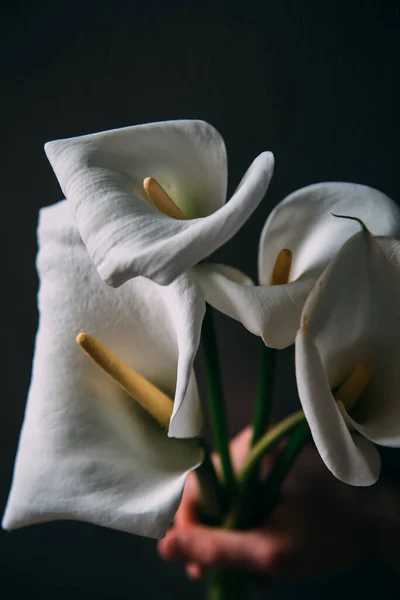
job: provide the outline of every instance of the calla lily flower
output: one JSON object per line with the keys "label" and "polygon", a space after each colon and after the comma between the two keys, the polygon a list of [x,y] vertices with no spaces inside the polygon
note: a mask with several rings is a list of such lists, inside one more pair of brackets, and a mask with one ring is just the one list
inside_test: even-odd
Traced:
{"label": "calla lily flower", "polygon": [[295,191],[276,206],[267,219],[260,238],[258,263],[259,285],[255,285],[248,277],[236,269],[219,264],[203,264],[193,268],[193,273],[204,290],[207,301],[218,310],[239,321],[251,332],[261,337],[268,347],[283,348],[293,344],[300,323],[300,317],[305,302],[312,288],[329,261],[341,247],[357,230],[358,224],[354,221],[335,218],[332,213],[353,215],[362,219],[370,231],[378,235],[397,237],[400,232],[400,212],[392,200],[377,190],[361,185],[349,183],[319,183]]}
{"label": "calla lily flower", "polygon": [[[400,241],[382,236],[374,236],[364,229],[352,237],[337,254],[321,276],[305,304],[302,317],[302,326],[296,338],[296,371],[299,396],[316,445],[327,466],[338,479],[353,485],[370,485],[377,480],[380,468],[380,456],[374,444],[400,447],[400,404],[398,394],[400,383]],[[334,393],[340,384],[353,373],[350,394]]]}
{"label": "calla lily flower", "polygon": [[209,124],[199,120],[179,120],[146,124],[67,139],[53,141],[46,144],[45,151],[66,197],[70,201],[79,231],[101,278],[110,285],[117,287],[129,279],[141,275],[161,284],[167,284],[221,246],[237,232],[262,200],[272,175],[274,162],[271,152],[263,152],[254,160],[230,200],[226,204],[227,174],[227,160],[225,146],[220,134]]}
{"label": "calla lily flower", "polygon": [[[10,495],[3,522],[6,529],[57,519],[76,519],[150,537],[160,537],[165,533],[178,506],[186,475],[203,461],[203,452],[199,438],[203,428],[202,412],[192,367],[199,342],[200,325],[204,314],[204,299],[185,273],[169,286],[161,286],[143,277],[136,278],[118,289],[110,288],[101,281],[76,228],[69,203],[63,201],[41,211],[38,233],[39,251],[37,263],[40,280],[39,302],[40,318],[36,344],[32,379]],[[82,352],[74,339],[83,330],[96,337],[107,350],[118,356],[106,359],[111,363],[124,360],[121,370],[135,369],[137,377],[143,376],[147,386],[157,386],[157,393],[170,401],[170,419],[166,431],[111,378]],[[78,337],[83,345],[90,338],[81,333]],[[168,396],[175,398],[174,407]]]}

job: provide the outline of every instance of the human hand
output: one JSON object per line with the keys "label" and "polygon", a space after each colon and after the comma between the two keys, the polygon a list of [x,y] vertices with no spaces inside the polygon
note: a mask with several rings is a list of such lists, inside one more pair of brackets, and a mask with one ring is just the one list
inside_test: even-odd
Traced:
{"label": "human hand", "polygon": [[[243,531],[229,531],[216,527],[208,527],[199,522],[198,512],[199,492],[196,476],[192,475],[188,478],[180,507],[175,519],[174,526],[159,543],[159,553],[164,559],[185,562],[189,578],[200,578],[207,569],[214,567],[227,567],[245,570],[266,577],[311,577],[329,573],[368,557],[373,553],[375,537],[375,521],[368,508],[376,505],[377,496],[375,486],[371,488],[357,488],[342,483],[331,474],[323,463],[313,445],[309,444],[302,452],[284,484],[280,501],[265,523],[259,527]],[[251,429],[247,428],[234,439],[231,446],[233,463],[236,470],[241,466],[247,454],[251,438]],[[269,471],[266,464],[263,471]]]}

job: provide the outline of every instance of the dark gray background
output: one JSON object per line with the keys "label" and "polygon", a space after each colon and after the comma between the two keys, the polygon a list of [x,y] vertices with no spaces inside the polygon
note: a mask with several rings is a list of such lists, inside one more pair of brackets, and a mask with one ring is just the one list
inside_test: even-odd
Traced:
{"label": "dark gray background", "polygon": [[[266,198],[239,235],[213,257],[237,266],[255,278],[258,235],[271,207],[296,188],[319,181],[336,180],[353,181],[373,186],[398,200],[399,114],[399,10],[395,1],[334,2],[277,0],[236,4],[225,2],[73,2],[7,2],[1,13],[1,59],[4,73],[1,94],[2,120],[1,220],[3,339],[1,390],[1,507],[5,505],[30,376],[30,368],[36,324],[35,228],[38,208],[60,199],[60,190],[42,150],[45,141],[150,121],[179,118],[202,118],[213,124],[222,134],[228,147],[230,190],[234,188],[252,159],[265,148],[273,151],[276,158],[275,176]],[[156,557],[155,542],[79,523],[55,523],[1,535],[1,582],[6,598],[20,594],[33,598],[155,598],[201,598],[201,585],[186,582],[182,568],[164,564]],[[258,341],[237,325],[220,316],[218,322],[233,433],[249,420],[257,377]],[[371,598],[395,585],[395,576],[374,566],[307,583],[290,582],[273,586],[270,597]],[[280,362],[278,392],[281,411],[296,398],[288,351]]]}

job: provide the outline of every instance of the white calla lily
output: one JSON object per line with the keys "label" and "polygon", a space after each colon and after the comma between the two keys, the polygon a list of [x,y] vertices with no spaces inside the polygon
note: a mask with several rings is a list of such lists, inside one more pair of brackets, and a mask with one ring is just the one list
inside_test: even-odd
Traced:
{"label": "white calla lily", "polygon": [[180,120],[147,124],[49,142],[45,147],[46,153],[66,197],[71,203],[78,228],[102,279],[112,286],[118,286],[135,276],[142,275],[162,284],[167,284],[229,240],[250,216],[264,196],[273,172],[273,154],[265,151],[255,159],[243,178],[234,194],[226,204],[227,164],[225,145],[219,133],[210,124],[196,120]]}
{"label": "white calla lily", "polygon": [[[202,462],[203,452],[199,438],[203,428],[202,412],[192,367],[199,342],[200,326],[204,313],[204,299],[185,273],[169,286],[161,286],[141,276],[114,290],[102,282],[79,235],[68,203],[64,201],[41,211],[38,233],[39,240],[38,269],[40,280],[39,302],[40,318],[34,359],[32,379],[10,495],[3,522],[5,529],[56,519],[76,519],[146,536],[159,537],[165,533],[177,509],[187,473]],[[175,400],[169,427],[169,436],[153,418],[82,352],[74,340],[82,329],[92,335],[127,364]]]}
{"label": "white calla lily", "polygon": [[[321,276],[305,305],[302,317],[303,324],[296,338],[296,372],[299,396],[315,442],[323,460],[335,476],[344,482],[355,485],[370,485],[378,479],[380,465],[379,455],[373,443],[388,446],[400,446],[400,404],[398,396],[400,373],[398,366],[400,355],[400,242],[391,238],[372,235],[364,229],[349,240],[337,254]],[[331,392],[361,364],[368,364],[371,377],[366,379],[351,402],[343,402]]]}
{"label": "white calla lily", "polygon": [[[357,231],[358,225],[355,221],[335,218],[331,213],[358,216],[374,234],[398,237],[400,233],[400,211],[392,200],[377,190],[361,185],[349,183],[331,183],[327,182],[309,186],[292,193],[274,208],[267,220],[260,239],[259,252],[259,285],[253,285],[245,275],[227,269],[224,265],[203,264],[195,267],[192,271],[205,292],[206,300],[217,309],[240,322],[251,332],[262,337],[267,346],[283,348],[293,343],[299,326],[302,309],[311,289],[329,261],[347,240]],[[280,285],[270,285],[276,259],[283,249],[290,250],[292,258],[287,283]]]}

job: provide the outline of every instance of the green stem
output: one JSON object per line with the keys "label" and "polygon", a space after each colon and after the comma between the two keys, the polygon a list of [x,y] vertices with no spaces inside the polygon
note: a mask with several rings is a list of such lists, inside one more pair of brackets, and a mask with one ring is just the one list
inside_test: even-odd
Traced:
{"label": "green stem", "polygon": [[269,430],[257,443],[251,450],[240,472],[238,477],[240,485],[244,485],[252,471],[253,467],[261,460],[265,453],[278,443],[281,439],[290,434],[299,423],[305,421],[304,411],[299,410],[284,419]]}
{"label": "green stem", "polygon": [[229,439],[226,414],[223,398],[222,382],[221,377],[216,337],[211,308],[208,304],[207,306],[202,329],[202,339],[204,350],[208,387],[210,407],[210,413],[216,448],[220,456],[224,483],[227,494],[229,495],[235,490],[235,480],[229,448]]}
{"label": "green stem", "polygon": [[[253,422],[253,433],[251,447],[255,445],[268,429],[272,408],[273,391],[277,356],[277,350],[268,347],[262,342],[258,389]],[[246,493],[241,499],[240,504],[242,513],[250,513],[253,503],[260,477],[260,464],[258,463],[253,467],[252,471],[247,480],[246,489]]]}
{"label": "green stem", "polygon": [[295,429],[288,443],[273,466],[267,478],[259,490],[257,498],[256,507],[251,521],[246,524],[247,527],[257,524],[268,516],[279,499],[282,486],[288,474],[305,445],[311,438],[310,430],[307,421],[299,423]]}
{"label": "green stem", "polygon": [[200,509],[203,514],[202,521],[212,525],[217,525],[221,520],[225,504],[223,490],[219,479],[216,473],[210,454],[209,449],[204,445],[205,458],[203,462],[195,471],[198,480],[200,491]]}
{"label": "green stem", "polygon": [[223,523],[223,527],[227,529],[234,529],[243,526],[242,520],[243,508],[247,509],[247,495],[252,491],[248,489],[248,485],[252,486],[253,481],[252,476],[255,466],[259,463],[263,456],[285,437],[289,435],[301,423],[306,423],[305,417],[303,411],[299,410],[284,419],[268,431],[257,443],[251,450],[245,463],[238,475],[238,487],[235,499]]}
{"label": "green stem", "polygon": [[275,349],[267,347],[262,342],[262,350],[259,379],[259,384],[255,408],[252,446],[254,446],[266,431],[269,423],[271,413],[274,382],[274,378],[277,353]]}
{"label": "green stem", "polygon": [[[239,486],[235,501],[223,523],[223,528],[232,529],[245,526],[255,526],[268,517],[279,497],[279,493],[283,482],[305,444],[310,438],[310,429],[302,411],[298,411],[282,421],[261,438],[251,453],[240,475]],[[242,502],[247,491],[248,476],[267,450],[269,450],[285,436],[289,434],[293,432],[292,437],[276,462],[262,488],[263,492],[261,498],[256,504],[256,513],[252,515],[251,520],[245,520],[241,512]],[[247,591],[250,581],[246,576],[224,569],[213,569],[209,575],[208,581],[207,600],[233,600],[248,597]]]}

